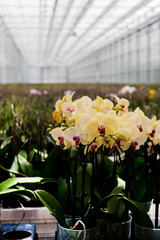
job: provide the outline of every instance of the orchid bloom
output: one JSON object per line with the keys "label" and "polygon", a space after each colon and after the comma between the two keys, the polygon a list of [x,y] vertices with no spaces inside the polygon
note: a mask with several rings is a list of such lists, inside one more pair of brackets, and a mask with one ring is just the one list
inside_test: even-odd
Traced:
{"label": "orchid bloom", "polygon": [[126,99],[122,98],[120,99],[119,97],[115,96],[117,103],[116,107],[115,105],[115,110],[122,114],[123,113],[127,112],[128,111],[129,101]]}
{"label": "orchid bloom", "polygon": [[60,127],[58,127],[54,129],[50,132],[51,134],[51,135],[56,142],[57,145],[62,145],[64,142],[64,133]]}
{"label": "orchid bloom", "polygon": [[92,102],[91,98],[88,97],[88,96],[84,96],[79,99],[74,101],[75,104],[76,114],[80,114],[82,111],[82,113],[87,111],[92,108]]}
{"label": "orchid bloom", "polygon": [[128,111],[129,102],[127,99],[116,97],[117,105],[113,108],[113,103],[107,99],[103,99],[98,96],[93,102],[88,96],[84,96],[74,101],[72,99],[74,93],[71,94],[66,94],[62,99],[57,101],[55,106],[55,110],[53,114],[54,120],[58,122],[62,126],[56,128],[51,131],[52,136],[56,142],[57,145],[63,145],[65,149],[72,147],[78,148],[80,144],[86,146],[84,152],[91,151],[95,153],[97,152],[99,147],[103,145],[103,147],[110,148],[117,148],[124,151],[130,147],[134,151],[138,150],[147,140],[149,137],[154,144],[160,144],[160,121],[157,121],[155,117],[150,120],[138,107],[134,112]]}
{"label": "orchid bloom", "polygon": [[61,106],[63,114],[63,117],[67,117],[68,120],[73,119],[75,116],[75,106],[74,102],[64,102]]}
{"label": "orchid bloom", "polygon": [[98,112],[106,113],[110,110],[112,110],[113,106],[113,104],[110,100],[106,99],[103,100],[101,97],[97,96],[97,99],[93,101],[93,106],[96,110]]}
{"label": "orchid bloom", "polygon": [[70,140],[69,142],[65,135],[65,131],[61,131],[63,130],[59,127],[58,127],[54,129],[50,132],[51,134],[51,135],[56,142],[57,145],[63,145],[65,150],[66,149],[67,149],[71,147],[71,145]]}

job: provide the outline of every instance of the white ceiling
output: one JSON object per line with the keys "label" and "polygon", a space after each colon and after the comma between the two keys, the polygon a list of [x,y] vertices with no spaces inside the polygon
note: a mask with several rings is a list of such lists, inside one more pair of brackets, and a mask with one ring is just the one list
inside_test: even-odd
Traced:
{"label": "white ceiling", "polygon": [[160,14],[160,4],[159,0],[0,0],[0,17],[6,30],[6,36],[8,31],[27,63],[32,66],[37,65],[55,65],[53,64],[69,65],[82,58],[88,54],[112,41],[118,37],[154,17]]}

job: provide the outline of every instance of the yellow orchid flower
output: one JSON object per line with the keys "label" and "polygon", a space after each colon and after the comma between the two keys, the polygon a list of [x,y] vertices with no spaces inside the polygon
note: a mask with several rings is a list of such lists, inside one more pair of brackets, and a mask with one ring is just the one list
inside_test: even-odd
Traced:
{"label": "yellow orchid flower", "polygon": [[117,103],[116,107],[115,105],[115,110],[121,113],[124,113],[128,111],[129,101],[127,99],[123,98],[120,99],[119,97],[115,96]]}
{"label": "yellow orchid flower", "polygon": [[54,120],[58,123],[61,123],[62,122],[62,118],[59,112],[55,110],[53,113],[53,115],[52,115]]}
{"label": "yellow orchid flower", "polygon": [[55,105],[55,111],[57,111],[60,115],[62,112],[61,106],[64,102],[64,99],[60,100],[58,100]]}
{"label": "yellow orchid flower", "polygon": [[152,129],[153,123],[153,121],[146,116],[145,115],[138,107],[134,112],[134,114],[135,122],[140,132],[144,131],[146,133],[150,133]]}
{"label": "yellow orchid flower", "polygon": [[69,93],[67,94],[63,97],[63,101],[70,102],[72,102],[72,98],[75,92],[72,92],[70,95]]}
{"label": "yellow orchid flower", "polygon": [[84,96],[79,99],[74,101],[76,110],[76,111],[79,115],[81,111],[83,111],[91,109],[92,105],[92,101],[91,98],[88,97],[88,96]]}
{"label": "yellow orchid flower", "polygon": [[58,128],[53,129],[50,133],[54,140],[55,140],[57,145],[62,145],[64,142],[64,133],[60,127],[56,127]]}
{"label": "yellow orchid flower", "polygon": [[97,96],[97,99],[93,101],[93,106],[96,110],[97,112],[101,112],[106,113],[113,108],[113,104],[110,100],[106,99],[103,100],[101,97]]}

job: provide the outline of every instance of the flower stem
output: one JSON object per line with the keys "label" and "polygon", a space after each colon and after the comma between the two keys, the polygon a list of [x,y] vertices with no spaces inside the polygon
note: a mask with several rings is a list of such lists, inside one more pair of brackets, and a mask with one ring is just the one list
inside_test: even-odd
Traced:
{"label": "flower stem", "polygon": [[86,164],[84,160],[81,164],[82,166],[82,189],[81,204],[81,220],[84,221],[84,214],[85,208],[84,204],[85,192],[85,176]]}
{"label": "flower stem", "polygon": [[126,190],[125,188],[126,192],[126,196],[128,197],[128,193],[130,192],[131,197],[134,201],[135,200],[134,193],[131,185],[130,182],[128,174],[129,171],[128,166],[128,161],[127,163],[128,157],[126,153],[125,156],[125,167],[124,164],[121,158],[119,151],[117,151],[121,165],[125,176]]}
{"label": "flower stem", "polygon": [[157,155],[157,148],[155,145],[153,160],[154,158],[155,174],[155,185],[156,189],[155,204],[155,228],[158,228],[158,213],[159,209],[160,195],[159,187],[158,172],[159,174]]}
{"label": "flower stem", "polygon": [[93,152],[91,157],[92,169],[92,174],[91,187],[91,204],[92,204],[94,193],[94,163],[95,155]]}
{"label": "flower stem", "polygon": [[68,212],[70,213],[71,207],[71,197],[70,182],[70,159],[68,150],[66,150],[65,154],[66,168],[66,179],[68,191],[67,193],[68,195],[68,205],[67,203],[68,208]]}
{"label": "flower stem", "polygon": [[72,180],[73,188],[73,192],[72,201],[73,199],[72,204],[72,227],[75,223],[75,215],[76,201],[76,194],[77,180],[77,157],[75,157],[74,172]]}

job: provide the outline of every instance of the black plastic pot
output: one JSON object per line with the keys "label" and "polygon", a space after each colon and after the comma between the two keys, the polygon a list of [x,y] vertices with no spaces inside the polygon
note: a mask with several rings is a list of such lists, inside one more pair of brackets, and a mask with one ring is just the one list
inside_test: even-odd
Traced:
{"label": "black plastic pot", "polygon": [[[14,224],[2,224],[1,238],[0,239],[3,240],[31,240],[35,239],[36,233],[36,228],[35,224],[25,223],[21,224],[20,224],[16,227],[17,226]],[[16,228],[16,230],[15,231],[15,226]]]}
{"label": "black plastic pot", "polygon": [[28,239],[31,235],[32,234],[28,231],[18,230],[14,230],[16,231],[11,231],[3,233],[1,238],[4,240],[8,240],[17,239],[15,240]]}

